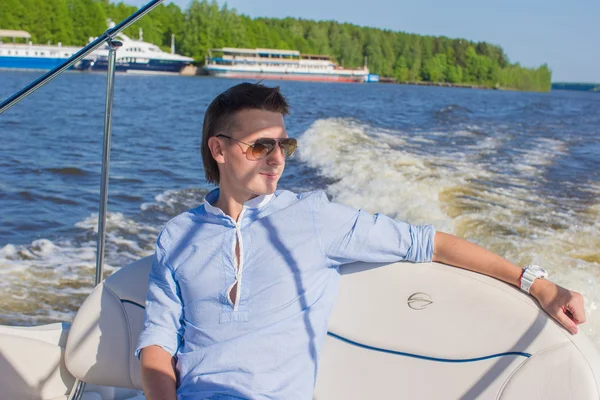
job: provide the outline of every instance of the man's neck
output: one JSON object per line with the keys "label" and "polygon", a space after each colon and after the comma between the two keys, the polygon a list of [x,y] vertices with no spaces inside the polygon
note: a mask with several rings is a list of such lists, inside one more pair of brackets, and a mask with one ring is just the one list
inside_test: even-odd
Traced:
{"label": "man's neck", "polygon": [[219,197],[214,205],[219,208],[227,215],[231,217],[234,221],[238,221],[238,219],[241,213],[244,203],[258,196],[254,194],[235,195],[231,193],[226,189],[220,186],[219,193]]}

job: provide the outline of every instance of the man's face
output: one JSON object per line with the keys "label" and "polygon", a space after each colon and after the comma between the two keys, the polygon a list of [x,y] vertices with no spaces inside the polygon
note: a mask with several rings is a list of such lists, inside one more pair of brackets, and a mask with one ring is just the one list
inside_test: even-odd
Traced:
{"label": "man's face", "polygon": [[220,188],[237,197],[251,198],[257,195],[271,194],[275,192],[278,181],[282,174],[285,166],[285,159],[279,146],[263,159],[257,160],[253,158],[247,145],[236,141],[252,144],[259,138],[267,138],[282,139],[287,137],[282,113],[253,109],[239,111],[235,116],[235,122],[229,134],[234,140],[222,137],[218,138],[222,146],[222,157],[217,160],[220,170]]}

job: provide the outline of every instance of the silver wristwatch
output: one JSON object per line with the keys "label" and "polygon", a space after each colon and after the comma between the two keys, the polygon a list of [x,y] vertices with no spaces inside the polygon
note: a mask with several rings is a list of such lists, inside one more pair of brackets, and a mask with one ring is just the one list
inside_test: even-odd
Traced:
{"label": "silver wristwatch", "polygon": [[534,281],[539,278],[548,278],[548,273],[545,269],[540,266],[531,264],[527,266],[523,271],[520,282],[520,289],[529,295],[530,289]]}

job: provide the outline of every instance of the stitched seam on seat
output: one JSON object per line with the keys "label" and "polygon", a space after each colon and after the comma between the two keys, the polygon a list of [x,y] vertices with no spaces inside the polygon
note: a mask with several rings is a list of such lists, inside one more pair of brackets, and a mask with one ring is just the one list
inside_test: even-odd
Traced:
{"label": "stitched seam on seat", "polygon": [[596,383],[596,387],[598,396],[599,399],[600,397],[600,387],[598,383],[598,377],[595,375],[593,367],[592,369],[588,360],[583,353],[579,347],[575,342],[571,341],[577,350],[582,356],[586,361],[586,364],[590,370],[594,379]]}
{"label": "stitched seam on seat", "polygon": [[509,382],[516,373],[520,371],[520,369],[533,359],[534,359],[538,356],[547,352],[555,350],[555,349],[569,345],[569,343],[562,343],[547,348],[533,354],[513,370],[511,374],[507,377],[501,386],[496,397],[496,400],[500,399],[505,389]]}
{"label": "stitched seam on seat", "polygon": [[120,297],[116,295],[116,293],[106,285],[103,285],[111,295],[113,295],[122,310],[122,314],[125,320],[127,332],[127,352],[126,350],[127,357],[127,361],[129,373],[128,377],[132,387],[136,387],[132,379],[132,366],[130,361],[131,357],[131,335],[130,322],[127,316],[126,311]]}

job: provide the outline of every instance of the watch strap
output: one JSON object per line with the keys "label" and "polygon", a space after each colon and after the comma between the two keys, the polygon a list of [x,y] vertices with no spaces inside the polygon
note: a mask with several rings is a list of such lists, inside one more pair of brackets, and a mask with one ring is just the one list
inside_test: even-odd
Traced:
{"label": "watch strap", "polygon": [[522,273],[520,281],[520,289],[526,293],[528,294],[530,293],[530,289],[534,281],[537,277],[531,273],[529,272],[527,268],[525,268]]}
{"label": "watch strap", "polygon": [[528,265],[525,269],[524,267],[519,283],[520,289],[526,293],[530,295],[530,289],[534,281],[539,278],[544,278],[548,276],[547,272],[543,268],[536,265]]}

